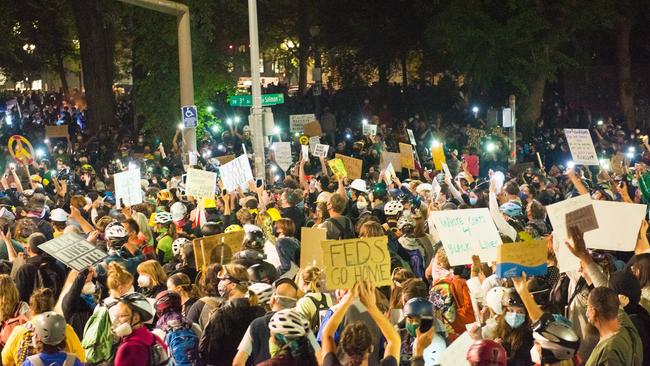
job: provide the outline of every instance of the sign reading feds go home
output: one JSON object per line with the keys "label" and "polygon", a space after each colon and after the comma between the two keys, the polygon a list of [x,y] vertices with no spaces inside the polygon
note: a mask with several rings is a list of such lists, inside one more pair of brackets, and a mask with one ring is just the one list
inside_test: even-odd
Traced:
{"label": "sign reading feds go home", "polygon": [[390,257],[387,246],[387,236],[356,239],[322,241],[323,261],[325,266],[327,289],[351,289],[355,283],[364,280],[370,281],[377,286],[391,285]]}

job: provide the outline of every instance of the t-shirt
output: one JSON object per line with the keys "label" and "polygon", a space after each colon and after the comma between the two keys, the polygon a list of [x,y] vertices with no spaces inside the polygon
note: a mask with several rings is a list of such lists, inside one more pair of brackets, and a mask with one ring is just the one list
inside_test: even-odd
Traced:
{"label": "t-shirt", "polygon": [[163,254],[163,259],[165,263],[170,261],[172,257],[173,253],[172,252],[172,248],[173,238],[169,235],[163,235],[165,236],[160,236],[156,239],[158,240],[157,249],[158,252]]}
{"label": "t-shirt", "polygon": [[[340,366],[342,365],[334,352],[330,352],[325,355],[322,366]],[[392,356],[388,356],[380,361],[380,366],[397,366],[398,364],[396,359]]]}
{"label": "t-shirt", "polygon": [[[28,330],[23,324],[15,328],[11,334],[5,346],[2,350],[2,365],[7,366],[13,366],[18,358],[18,352],[23,341],[28,333]],[[65,332],[66,334],[66,345],[64,351],[70,353],[74,354],[83,361],[85,361],[85,352],[81,345],[80,341],[73,328],[67,323]]]}
{"label": "t-shirt", "polygon": [[598,343],[592,352],[585,365],[586,366],[606,365],[610,366],[615,365],[621,365],[638,366],[642,365],[643,358],[641,341],[636,329],[627,315],[621,310],[619,310],[618,317],[621,327],[618,333]]}
{"label": "t-shirt", "polygon": [[[43,365],[52,366],[62,366],[67,357],[67,353],[63,352],[56,352],[58,353],[49,354],[41,353],[38,355]],[[27,358],[22,364],[22,366],[34,366],[34,364]],[[76,358],[72,366],[82,366],[82,364],[78,358]]]}

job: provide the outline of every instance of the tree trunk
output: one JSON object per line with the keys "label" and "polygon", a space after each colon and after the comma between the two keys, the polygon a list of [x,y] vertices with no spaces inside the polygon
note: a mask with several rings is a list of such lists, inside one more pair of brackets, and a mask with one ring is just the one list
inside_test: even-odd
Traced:
{"label": "tree trunk", "polygon": [[537,80],[534,81],[530,88],[530,94],[523,99],[522,112],[516,120],[517,126],[517,131],[522,133],[525,136],[530,136],[532,134],[535,123],[541,115],[544,91],[547,79],[546,76],[540,75]]}
{"label": "tree trunk", "polygon": [[66,72],[64,62],[64,58],[59,49],[57,47],[56,62],[56,68],[59,75],[63,91],[66,98],[70,98],[69,87],[66,76]]}
{"label": "tree trunk", "polygon": [[381,59],[380,59],[377,66],[378,66],[378,71],[379,85],[382,90],[383,91],[387,89],[388,83],[388,77],[390,65],[390,62],[389,62],[383,58]]}
{"label": "tree trunk", "polygon": [[298,83],[298,87],[299,95],[305,95],[307,91],[307,63],[309,55],[309,49],[307,44],[303,45],[303,42],[301,41],[298,52],[299,58]]}
{"label": "tree trunk", "polygon": [[297,11],[298,17],[296,25],[297,26],[298,42],[298,58],[299,68],[298,72],[299,74],[298,89],[299,95],[304,96],[307,91],[307,66],[311,45],[311,37],[309,31],[310,22],[309,11],[309,4],[304,0],[299,0],[297,3]]}
{"label": "tree trunk", "polygon": [[102,0],[70,0],[77,28],[77,33],[79,37],[80,51],[83,73],[83,77],[88,107],[88,126],[93,132],[115,124],[115,113],[114,96],[112,88],[114,73],[114,39],[113,30],[109,20],[102,17],[105,11]]}
{"label": "tree trunk", "polygon": [[632,23],[628,18],[624,18],[617,27],[616,52],[618,71],[619,94],[621,109],[627,127],[632,131],[636,126],[636,121],[634,105],[635,89],[632,78],[630,49],[629,45],[630,41],[630,35],[632,27]]}
{"label": "tree trunk", "polygon": [[401,60],[402,76],[402,83],[404,89],[408,86],[408,77],[407,60],[408,52],[404,51],[402,54]]}

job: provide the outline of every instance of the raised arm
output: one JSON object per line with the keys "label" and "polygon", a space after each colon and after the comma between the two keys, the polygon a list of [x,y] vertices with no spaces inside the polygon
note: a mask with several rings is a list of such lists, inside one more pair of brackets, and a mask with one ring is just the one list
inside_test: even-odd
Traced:
{"label": "raised arm", "polygon": [[533,295],[528,291],[528,283],[526,274],[522,271],[522,276],[513,278],[512,279],[514,286],[519,295],[522,300],[530,318],[533,323],[537,322],[541,317],[544,313],[534,299]]}
{"label": "raised arm", "polygon": [[322,354],[324,358],[329,353],[336,353],[337,348],[334,336],[336,331],[343,320],[346,313],[356,296],[358,284],[356,284],[343,298],[330,318],[327,322],[322,332]]}
{"label": "raised arm", "polygon": [[398,333],[390,322],[388,318],[381,313],[376,304],[376,299],[375,286],[365,280],[359,287],[359,294],[361,302],[366,306],[369,314],[381,331],[387,343],[384,354],[384,358],[392,355],[397,361],[400,356],[401,339]]}

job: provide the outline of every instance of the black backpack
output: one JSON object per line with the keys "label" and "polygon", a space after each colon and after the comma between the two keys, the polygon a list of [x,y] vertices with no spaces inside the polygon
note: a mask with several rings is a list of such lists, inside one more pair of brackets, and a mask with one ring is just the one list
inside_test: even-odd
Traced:
{"label": "black backpack", "polygon": [[60,278],[58,273],[52,268],[53,264],[46,262],[42,262],[38,265],[34,280],[34,284],[33,291],[42,288],[50,288],[54,293],[55,298],[58,297],[61,291],[60,285],[62,282]]}
{"label": "black backpack", "polygon": [[310,323],[310,327],[314,332],[314,334],[317,334],[320,328],[321,312],[326,311],[330,308],[327,302],[327,296],[323,293],[321,293],[321,299],[317,300],[312,296],[307,296],[312,302],[315,305],[316,309],[315,315],[310,319],[309,318]]}
{"label": "black backpack", "polygon": [[344,228],[337,220],[332,218],[328,218],[327,221],[333,224],[339,231],[339,236],[336,240],[347,239],[351,239],[356,237],[355,234],[354,228],[352,226],[350,219],[344,216],[345,226]]}

